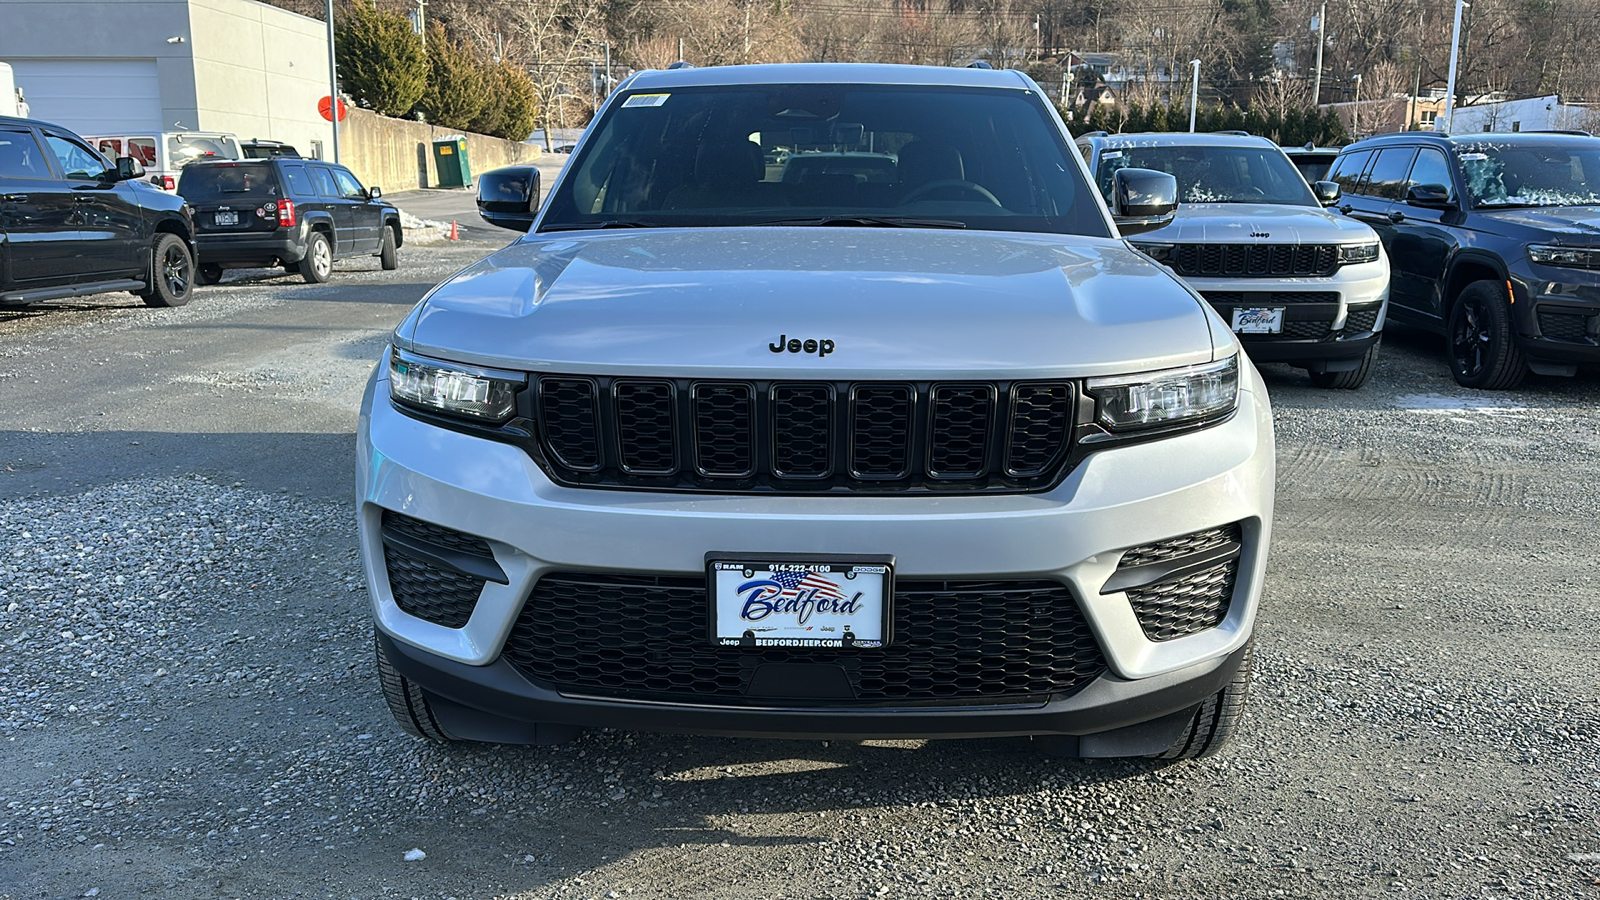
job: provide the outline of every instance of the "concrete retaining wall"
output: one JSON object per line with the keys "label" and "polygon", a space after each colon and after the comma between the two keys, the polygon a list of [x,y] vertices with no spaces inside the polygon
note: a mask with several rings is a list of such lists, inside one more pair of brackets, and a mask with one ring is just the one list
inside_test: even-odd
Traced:
{"label": "concrete retaining wall", "polygon": [[[379,185],[386,193],[438,186],[432,155],[432,139],[462,132],[413,121],[385,117],[351,105],[347,119],[341,124],[340,139],[341,162],[350,168],[365,185]],[[532,162],[541,151],[533,145],[466,132],[470,168],[474,178],[480,172],[521,162]]]}

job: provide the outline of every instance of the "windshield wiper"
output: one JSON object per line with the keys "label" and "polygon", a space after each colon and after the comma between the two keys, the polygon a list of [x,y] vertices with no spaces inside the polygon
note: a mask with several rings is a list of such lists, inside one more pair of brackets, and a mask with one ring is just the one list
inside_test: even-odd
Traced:
{"label": "windshield wiper", "polygon": [[662,227],[649,223],[630,220],[607,220],[593,223],[561,223],[545,226],[539,230],[545,232],[577,230]]}
{"label": "windshield wiper", "polygon": [[927,228],[943,228],[962,229],[966,227],[966,223],[956,220],[914,217],[845,215],[782,219],[755,223],[759,225],[900,227]]}

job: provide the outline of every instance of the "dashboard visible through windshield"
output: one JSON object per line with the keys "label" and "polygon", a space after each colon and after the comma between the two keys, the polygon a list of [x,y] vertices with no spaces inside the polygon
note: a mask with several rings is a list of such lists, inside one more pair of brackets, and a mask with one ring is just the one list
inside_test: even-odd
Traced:
{"label": "dashboard visible through windshield", "polygon": [[1020,90],[882,85],[778,84],[632,91],[610,107],[552,197],[539,231],[616,227],[739,226],[772,224],[928,227],[1064,233],[1108,237],[1111,233],[1060,129],[1038,98]]}

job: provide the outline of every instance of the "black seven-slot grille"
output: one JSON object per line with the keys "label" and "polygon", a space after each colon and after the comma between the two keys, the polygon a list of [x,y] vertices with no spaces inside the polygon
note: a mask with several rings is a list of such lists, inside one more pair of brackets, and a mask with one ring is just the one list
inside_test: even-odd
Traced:
{"label": "black seven-slot grille", "polygon": [[1333,274],[1338,268],[1339,247],[1332,244],[1178,244],[1172,255],[1172,266],[1179,275],[1199,277],[1286,277],[1325,276]]}
{"label": "black seven-slot grille", "polygon": [[1232,598],[1242,551],[1241,528],[1236,523],[1131,548],[1123,553],[1117,569],[1102,589],[1102,593],[1125,591],[1142,629],[1150,641],[1167,641],[1215,627],[1225,618]]}
{"label": "black seven-slot grille", "polygon": [[722,491],[920,490],[941,491],[1042,489],[1053,484],[1067,459],[1073,425],[1075,388],[1069,381],[968,382],[751,382],[545,375],[535,378],[533,401],[541,450],[558,481],[578,485]]}
{"label": "black seven-slot grille", "polygon": [[524,675],[569,694],[631,699],[726,704],[773,705],[774,698],[817,705],[820,698],[768,693],[758,697],[746,696],[757,670],[765,664],[836,667],[843,671],[853,697],[831,697],[833,703],[909,703],[1034,702],[1075,691],[1103,672],[1105,660],[1068,588],[1055,581],[897,582],[893,600],[893,642],[886,648],[849,650],[721,647],[710,642],[706,578],[694,577],[547,573],[538,580],[505,645],[504,657]]}
{"label": "black seven-slot grille", "polygon": [[397,606],[406,613],[446,627],[459,628],[467,624],[487,581],[507,583],[507,578],[495,560],[487,542],[481,538],[391,511],[383,511],[380,530],[390,591]]}

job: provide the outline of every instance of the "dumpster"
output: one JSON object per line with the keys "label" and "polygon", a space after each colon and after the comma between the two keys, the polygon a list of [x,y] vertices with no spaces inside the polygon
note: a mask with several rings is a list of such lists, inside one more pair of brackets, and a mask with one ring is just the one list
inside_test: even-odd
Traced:
{"label": "dumpster", "polygon": [[472,177],[469,163],[466,137],[459,135],[452,135],[447,137],[437,138],[432,141],[433,155],[437,177],[437,186],[443,188],[457,188],[466,187],[471,183]]}

